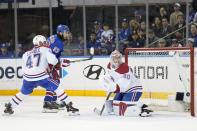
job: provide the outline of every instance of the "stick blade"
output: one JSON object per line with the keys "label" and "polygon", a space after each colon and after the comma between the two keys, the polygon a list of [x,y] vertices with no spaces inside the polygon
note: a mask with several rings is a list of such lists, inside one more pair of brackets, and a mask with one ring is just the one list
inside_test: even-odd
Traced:
{"label": "stick blade", "polygon": [[94,48],[92,46],[90,49],[90,54],[93,55],[94,55]]}
{"label": "stick blade", "polygon": [[98,114],[96,115],[101,115],[101,111],[95,107],[93,111],[94,111],[94,113]]}

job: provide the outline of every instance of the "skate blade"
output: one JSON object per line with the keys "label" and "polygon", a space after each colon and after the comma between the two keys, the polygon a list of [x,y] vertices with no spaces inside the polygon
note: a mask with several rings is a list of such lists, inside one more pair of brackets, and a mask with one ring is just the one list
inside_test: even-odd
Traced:
{"label": "skate blade", "polygon": [[57,113],[58,111],[58,109],[43,109],[42,113]]}
{"label": "skate blade", "polygon": [[65,110],[65,108],[60,108],[57,110]]}
{"label": "skate blade", "polygon": [[78,112],[73,112],[75,113],[71,112],[68,112],[69,116],[77,116],[81,114]]}
{"label": "skate blade", "polygon": [[153,115],[150,113],[144,112],[139,115],[142,117],[149,117]]}
{"label": "skate blade", "polygon": [[15,113],[9,114],[11,113],[4,113],[3,111],[2,116],[11,116]]}

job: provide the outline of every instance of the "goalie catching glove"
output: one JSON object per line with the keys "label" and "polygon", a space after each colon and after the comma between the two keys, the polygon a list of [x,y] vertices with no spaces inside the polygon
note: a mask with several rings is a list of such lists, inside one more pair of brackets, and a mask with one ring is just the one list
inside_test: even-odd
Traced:
{"label": "goalie catching glove", "polygon": [[118,93],[120,90],[118,85],[114,82],[110,76],[106,75],[105,75],[101,77],[100,76],[99,83],[100,85],[103,89],[104,90],[107,92],[113,92]]}

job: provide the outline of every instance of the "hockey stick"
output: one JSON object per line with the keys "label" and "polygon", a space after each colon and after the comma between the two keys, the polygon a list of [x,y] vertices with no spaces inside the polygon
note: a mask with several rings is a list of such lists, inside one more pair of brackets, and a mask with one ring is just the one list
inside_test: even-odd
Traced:
{"label": "hockey stick", "polygon": [[90,57],[85,59],[75,60],[69,62],[71,63],[80,62],[85,61],[92,60],[94,55],[94,48],[92,46],[90,49]]}
{"label": "hockey stick", "polygon": [[110,93],[108,94],[102,107],[101,110],[100,110],[95,107],[93,111],[97,114],[101,116],[105,108],[105,102],[110,99],[108,98],[111,96],[112,92],[108,92]]}

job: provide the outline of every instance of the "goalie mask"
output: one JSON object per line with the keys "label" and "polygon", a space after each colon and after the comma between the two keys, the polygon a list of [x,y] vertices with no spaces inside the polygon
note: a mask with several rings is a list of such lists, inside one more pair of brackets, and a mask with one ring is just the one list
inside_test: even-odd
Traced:
{"label": "goalie mask", "polygon": [[110,61],[112,68],[117,69],[120,65],[122,62],[122,54],[118,51],[116,50],[112,52],[110,56]]}
{"label": "goalie mask", "polygon": [[38,35],[33,38],[33,42],[34,46],[37,46],[46,45],[46,38],[45,37],[41,35]]}

